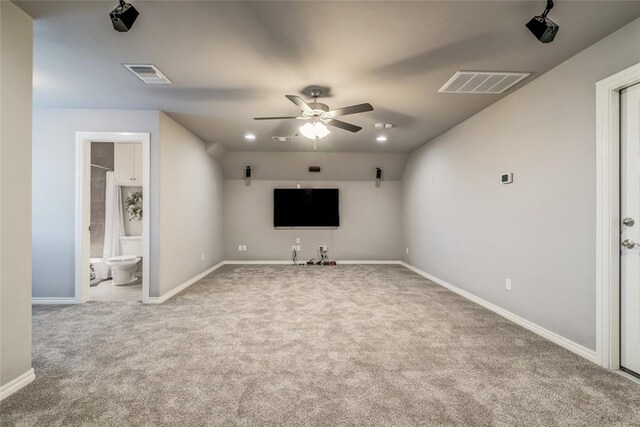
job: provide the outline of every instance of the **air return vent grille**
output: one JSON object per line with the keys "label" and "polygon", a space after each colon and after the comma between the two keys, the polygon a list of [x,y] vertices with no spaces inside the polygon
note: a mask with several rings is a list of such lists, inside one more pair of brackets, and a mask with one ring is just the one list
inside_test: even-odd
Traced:
{"label": "air return vent grille", "polygon": [[158,70],[154,65],[132,64],[122,64],[144,82],[148,84],[171,84],[171,81]]}
{"label": "air return vent grille", "polygon": [[293,137],[287,136],[288,137],[277,136],[273,136],[272,139],[275,142],[291,142],[293,141]]}
{"label": "air return vent grille", "polygon": [[491,94],[499,94],[504,92],[516,84],[530,75],[530,73],[500,72],[485,72],[463,71],[459,71],[438,91],[441,93],[468,93]]}

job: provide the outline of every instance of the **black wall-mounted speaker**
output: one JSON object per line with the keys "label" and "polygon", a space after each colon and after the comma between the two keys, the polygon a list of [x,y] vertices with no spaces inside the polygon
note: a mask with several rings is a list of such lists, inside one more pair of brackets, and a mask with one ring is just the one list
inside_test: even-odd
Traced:
{"label": "black wall-mounted speaker", "polygon": [[378,181],[382,180],[383,174],[383,172],[381,168],[376,168],[376,174],[375,176]]}
{"label": "black wall-mounted speaker", "polygon": [[130,30],[139,14],[139,12],[130,4],[120,0],[120,3],[114,10],[110,12],[110,16],[114,30],[121,32],[127,32]]}
{"label": "black wall-mounted speaker", "polygon": [[546,16],[554,6],[553,0],[547,0],[546,8],[542,14],[531,19],[526,25],[527,27],[537,39],[543,43],[549,43],[553,41],[559,29],[558,25]]}
{"label": "black wall-mounted speaker", "polygon": [[550,19],[544,16],[537,16],[532,19],[526,24],[527,27],[531,32],[540,42],[545,43],[549,43],[553,41],[559,30],[559,26],[554,22]]}
{"label": "black wall-mounted speaker", "polygon": [[321,171],[321,167],[319,166],[309,166],[309,172],[318,173]]}
{"label": "black wall-mounted speaker", "polygon": [[251,177],[251,166],[246,166],[245,170],[245,174],[244,175],[245,179],[250,179]]}

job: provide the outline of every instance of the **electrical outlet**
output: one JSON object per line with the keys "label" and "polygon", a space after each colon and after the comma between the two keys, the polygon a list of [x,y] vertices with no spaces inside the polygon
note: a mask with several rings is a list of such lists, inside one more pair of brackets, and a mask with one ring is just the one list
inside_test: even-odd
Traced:
{"label": "electrical outlet", "polygon": [[296,250],[296,246],[294,245],[292,245],[292,251],[295,251]]}
{"label": "electrical outlet", "polygon": [[296,248],[297,251],[300,251],[300,245],[297,245]]}
{"label": "electrical outlet", "polygon": [[507,277],[505,286],[506,290],[511,291],[512,287],[511,286],[512,282],[511,284],[511,280],[512,279],[508,278]]}
{"label": "electrical outlet", "polygon": [[296,243],[299,244],[300,244],[301,240],[300,242],[300,238],[296,238]]}
{"label": "electrical outlet", "polygon": [[242,245],[242,251],[246,251],[247,250],[247,246],[246,245]]}
{"label": "electrical outlet", "polygon": [[242,251],[242,245],[238,245],[238,251]]}
{"label": "electrical outlet", "polygon": [[204,261],[205,257],[205,255],[203,251],[201,254],[201,260]]}

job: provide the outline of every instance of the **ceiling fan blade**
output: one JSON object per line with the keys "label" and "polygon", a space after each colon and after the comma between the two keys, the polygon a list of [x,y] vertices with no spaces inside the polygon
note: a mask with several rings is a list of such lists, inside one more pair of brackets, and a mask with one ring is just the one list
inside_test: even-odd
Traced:
{"label": "ceiling fan blade", "polygon": [[364,112],[373,111],[374,109],[372,105],[368,103],[362,103],[364,104],[359,104],[341,108],[329,111],[327,114],[335,117],[352,114]]}
{"label": "ceiling fan blade", "polygon": [[301,110],[307,113],[313,114],[313,111],[309,105],[303,100],[298,96],[290,95],[286,95],[284,96],[299,107],[301,108]]}
{"label": "ceiling fan blade", "polygon": [[360,131],[362,128],[358,126],[345,122],[335,119],[330,119],[325,122],[328,126],[329,125],[343,129],[354,133]]}
{"label": "ceiling fan blade", "polygon": [[255,117],[254,120],[275,120],[294,119],[302,119],[301,117],[293,116],[287,116],[283,117]]}

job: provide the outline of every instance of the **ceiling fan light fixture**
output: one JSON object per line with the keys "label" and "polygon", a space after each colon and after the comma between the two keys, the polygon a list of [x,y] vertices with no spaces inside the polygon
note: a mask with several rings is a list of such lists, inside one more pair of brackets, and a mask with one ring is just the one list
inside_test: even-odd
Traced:
{"label": "ceiling fan light fixture", "polygon": [[313,140],[321,139],[329,135],[331,132],[324,123],[320,122],[308,122],[299,128],[301,134],[307,138]]}

